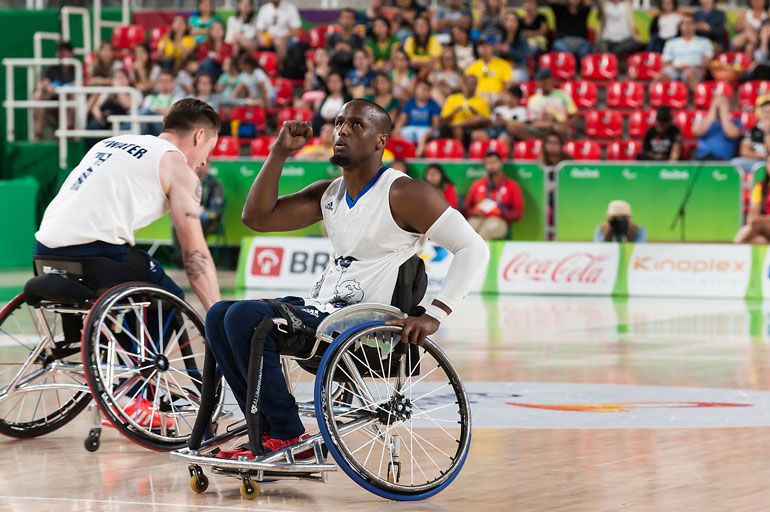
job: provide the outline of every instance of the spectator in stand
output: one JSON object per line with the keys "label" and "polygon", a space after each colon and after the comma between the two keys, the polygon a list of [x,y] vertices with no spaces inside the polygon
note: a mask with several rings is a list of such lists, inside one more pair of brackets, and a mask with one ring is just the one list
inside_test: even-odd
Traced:
{"label": "spectator in stand", "polygon": [[695,160],[729,160],[735,157],[737,152],[739,141],[741,137],[742,127],[740,120],[732,120],[729,101],[725,96],[715,96],[705,117],[693,126],[693,134],[699,138],[695,152]]}
{"label": "spectator in stand", "polygon": [[317,108],[313,121],[313,128],[314,132],[319,132],[322,125],[326,123],[333,123],[337,115],[344,104],[352,99],[346,88],[342,75],[335,71],[333,71],[328,74],[326,81],[326,96],[320,103]]}
{"label": "spectator in stand", "polygon": [[331,58],[331,64],[333,69],[345,75],[353,66],[354,51],[363,48],[363,42],[361,38],[355,30],[356,20],[356,13],[354,9],[346,7],[341,10],[339,20],[340,31],[329,35],[326,42]]}
{"label": "spectator in stand", "polygon": [[432,185],[440,191],[447,202],[452,208],[458,209],[459,202],[456,188],[452,182],[447,176],[443,168],[437,164],[430,164],[425,169],[423,177],[423,180]]}
{"label": "spectator in stand", "polygon": [[[390,168],[398,170],[408,175],[409,173],[408,165],[405,159],[401,158],[397,158],[392,160],[389,165]],[[384,156],[382,160],[385,160]]]}
{"label": "spectator in stand", "polygon": [[478,38],[490,38],[494,44],[501,41],[503,34],[502,29],[506,0],[481,0],[478,5],[478,13],[474,20],[473,27],[478,34]]}
{"label": "spectator in stand", "polygon": [[442,48],[438,40],[432,33],[429,18],[426,16],[420,16],[414,22],[414,33],[405,40],[404,45],[404,50],[410,58],[411,68],[425,76],[436,66],[440,57]]}
{"label": "spectator in stand", "polygon": [[396,8],[393,20],[395,35],[402,45],[408,37],[414,33],[414,23],[418,17],[422,15],[425,10],[416,0],[395,0]]}
{"label": "spectator in stand", "polygon": [[130,71],[131,83],[145,95],[155,88],[155,83],[160,72],[160,66],[155,63],[151,60],[149,48],[145,43],[136,45],[133,49],[133,62]]}
{"label": "spectator in stand", "polygon": [[754,52],[754,63],[749,76],[749,80],[770,80],[770,19],[763,21],[759,33],[759,41],[757,49]]}
{"label": "spectator in stand", "polygon": [[399,47],[400,43],[391,33],[391,25],[389,20],[384,17],[377,17],[372,22],[372,36],[366,40],[366,49],[373,64],[373,68],[377,70],[388,68],[393,50]]}
{"label": "spectator in stand", "polygon": [[601,23],[601,38],[597,46],[597,52],[609,52],[619,56],[624,57],[643,49],[644,45],[640,41],[639,35],[633,19],[633,7],[630,0],[601,0],[599,11]]}
{"label": "spectator in stand", "polygon": [[591,52],[591,45],[589,41],[588,18],[591,11],[592,0],[566,0],[565,4],[552,2],[548,4],[552,10],[555,18],[556,30],[556,37],[551,48],[556,51],[573,53],[578,60]]}
{"label": "spectator in stand", "polygon": [[225,72],[218,77],[215,88],[216,92],[227,98],[235,98],[240,84],[240,71],[235,57],[232,57],[225,60]]}
{"label": "spectator in stand", "polygon": [[354,57],[354,67],[346,75],[345,82],[348,90],[353,98],[359,98],[372,93],[375,74],[371,69],[367,52],[363,49],[355,50]]}
{"label": "spectator in stand", "polygon": [[502,93],[500,101],[493,110],[491,116],[492,126],[486,130],[489,138],[501,140],[504,144],[510,144],[511,140],[510,134],[512,134],[519,130],[521,125],[525,125],[528,121],[528,113],[526,107],[520,105],[523,96],[523,92],[520,87],[516,85],[512,85]]}
{"label": "spectator in stand", "polygon": [[366,24],[371,28],[373,22],[376,18],[383,17],[387,19],[388,14],[387,10],[385,6],[385,0],[371,0],[369,6],[365,12],[363,13],[366,18]]}
{"label": "spectator in stand", "polygon": [[526,139],[533,138],[542,138],[549,132],[556,132],[565,140],[570,138],[574,125],[577,108],[570,95],[560,89],[554,87],[551,73],[549,69],[541,69],[536,75],[539,85],[538,91],[527,100],[527,111],[530,124],[526,126],[518,122],[513,128],[513,134],[518,138]]}
{"label": "spectator in stand", "polygon": [[732,164],[747,174],[751,174],[755,165],[765,160],[768,156],[768,148],[770,148],[770,95],[765,94],[758,97],[755,103],[755,110],[758,120],[757,125],[746,132],[739,146],[739,157],[732,160]]}
{"label": "spectator in stand", "polygon": [[[90,101],[88,107],[91,118],[87,125],[87,130],[101,130],[110,129],[112,125],[108,118],[112,115],[124,115],[128,114],[131,104],[131,94],[127,92],[123,93],[103,93],[99,95],[94,95]],[[122,86],[124,87],[129,86],[129,76],[126,70],[122,68],[115,68],[111,74],[111,81],[110,85],[117,87]],[[92,146],[105,137],[101,136],[100,137],[89,139],[85,139],[85,151],[89,150]]]}
{"label": "spectator in stand", "polygon": [[764,21],[768,19],[768,0],[749,0],[749,6],[740,13],[734,26],[735,34],[731,41],[731,46],[733,50],[746,52],[752,54],[759,44],[759,32]]}
{"label": "spectator in stand", "polygon": [[474,131],[486,128],[490,122],[490,110],[487,100],[476,94],[478,81],[474,75],[467,75],[462,79],[461,92],[449,96],[441,111],[441,127],[457,140],[466,143]]}
{"label": "spectator in stand", "polygon": [[677,0],[658,0],[659,12],[653,19],[650,26],[650,41],[648,45],[648,51],[658,52],[662,52],[665,44],[670,40],[678,36],[679,32],[679,28],[682,20],[682,15],[677,11],[678,7]]}
{"label": "spectator in stand", "polygon": [[160,40],[158,47],[158,59],[162,67],[171,70],[175,73],[180,69],[188,56],[192,55],[195,49],[195,40],[190,34],[190,29],[184,16],[178,15],[173,18],[169,32]]}
{"label": "spectator in stand", "polygon": [[493,151],[489,151],[484,157],[483,161],[487,176],[474,181],[469,189],[464,202],[464,210],[469,223],[484,240],[497,240],[505,238],[513,222],[517,221],[522,217],[524,209],[524,202],[520,187],[515,181],[507,177],[503,172],[503,162],[501,156]]}
{"label": "spectator in stand", "polygon": [[222,20],[215,14],[212,0],[198,0],[198,6],[196,12],[188,18],[188,23],[191,29],[191,33],[195,38],[196,43],[199,44],[207,40],[209,36],[209,32],[214,23],[222,23]]}
{"label": "spectator in stand", "polygon": [[232,46],[225,41],[225,28],[223,23],[219,20],[215,20],[210,25],[207,37],[203,42],[199,43],[196,52],[197,59],[200,63],[200,72],[210,74],[216,81],[223,72],[225,60],[234,55],[234,50]]}
{"label": "spectator in stand", "polygon": [[406,102],[394,126],[393,137],[401,137],[416,145],[416,153],[419,158],[423,155],[425,146],[432,134],[438,130],[441,112],[441,106],[431,98],[431,84],[424,80],[418,80],[415,89],[415,96]]}
{"label": "spectator in stand", "polygon": [[405,101],[412,96],[414,87],[415,73],[410,69],[408,56],[404,51],[399,48],[394,51],[392,59],[392,68],[390,75],[393,81],[394,89],[394,93],[400,100]]}
{"label": "spectator in stand", "polygon": [[199,74],[194,78],[192,94],[191,97],[195,98],[208,104],[216,111],[219,112],[221,107],[225,106],[240,105],[250,105],[255,106],[259,104],[259,100],[248,98],[238,98],[228,97],[215,91],[213,78],[207,74]]}
{"label": "spectator in stand", "polygon": [[[144,100],[142,107],[139,113],[143,115],[165,115],[169,110],[173,104],[181,98],[175,94],[176,85],[174,76],[172,72],[168,70],[164,70],[159,73],[157,84],[157,93],[148,95]],[[141,130],[143,134],[159,135],[162,128],[162,122],[155,123],[143,123]]]}
{"label": "spectator in stand", "polygon": [[631,220],[632,213],[630,204],[622,200],[613,200],[608,204],[607,221],[603,224],[597,227],[594,236],[594,242],[627,242],[642,243],[647,242],[647,232],[644,227],[634,224]]}
{"label": "spectator in stand", "polygon": [[388,74],[384,72],[377,72],[374,77],[373,84],[373,93],[365,95],[364,98],[381,106],[390,115],[392,123],[395,123],[398,117],[401,104],[399,100],[393,95],[393,84],[392,80]]}
{"label": "spectator in stand", "polygon": [[454,51],[458,65],[460,69],[465,69],[476,59],[474,46],[470,38],[469,32],[455,26],[452,30],[452,41],[451,45]]}
{"label": "spectator in stand", "polygon": [[325,95],[324,91],[326,88],[326,78],[331,71],[329,52],[323,48],[317,48],[314,53],[312,59],[308,59],[308,70],[305,77],[304,90],[302,101],[311,106],[310,108],[315,109]]}
{"label": "spectator in stand", "polygon": [[[205,166],[208,173],[200,180],[200,209],[199,218],[203,232],[204,237],[216,233],[220,231],[225,205],[225,198],[224,189],[221,182],[209,173],[210,163],[207,159]],[[172,223],[172,244],[173,248],[172,259],[179,264],[183,264],[181,248],[179,242],[176,231]]]}
{"label": "spectator in stand", "polygon": [[287,0],[271,0],[261,6],[257,15],[256,24],[258,45],[268,48],[274,48],[280,63],[286,55],[289,43],[293,38],[297,38],[302,25],[298,8]]}
{"label": "spectator in stand", "polygon": [[504,17],[503,34],[503,38],[501,42],[497,47],[497,53],[501,56],[513,66],[513,79],[518,82],[527,80],[529,76],[529,58],[535,53],[530,47],[521,25],[520,17],[514,12],[509,12]]}
{"label": "spectator in stand", "polygon": [[535,53],[539,53],[547,51],[549,43],[548,37],[550,30],[545,15],[539,12],[538,7],[537,0],[523,0],[524,15],[520,21],[522,31],[527,40],[531,50]]}
{"label": "spectator in stand", "polygon": [[321,127],[317,141],[313,141],[299,150],[295,156],[300,159],[311,159],[328,160],[333,154],[333,137],[334,125],[331,123],[324,123]]}
{"label": "spectator in stand", "polygon": [[727,36],[726,17],[724,12],[715,8],[715,0],[699,0],[701,9],[696,11],[694,17],[696,31],[697,35],[709,39],[715,46],[717,53],[721,52],[726,47],[727,41]]}
{"label": "spectator in stand", "polygon": [[185,97],[191,94],[193,90],[193,84],[195,76],[198,74],[199,68],[199,62],[193,55],[189,55],[184,61],[180,70],[176,75],[176,89],[175,93],[179,96]]}
{"label": "spectator in stand", "polygon": [[454,50],[451,46],[443,47],[439,68],[434,70],[430,76],[430,82],[434,85],[431,95],[436,102],[443,104],[448,96],[459,91],[462,78],[462,71],[459,67],[456,58]]}
{"label": "spectator in stand", "polygon": [[680,36],[670,40],[665,44],[662,57],[664,67],[657,77],[660,81],[674,80],[685,81],[692,91],[703,79],[707,68],[714,55],[714,48],[709,40],[696,35],[694,18],[690,15],[685,13],[680,24]]}
{"label": "spectator in stand", "polygon": [[94,62],[86,79],[87,84],[93,86],[102,86],[109,85],[112,81],[112,72],[116,67],[121,67],[121,63],[115,59],[113,48],[110,42],[105,41],[101,43]]}
{"label": "spectator in stand", "polygon": [[437,8],[434,13],[433,22],[433,27],[437,38],[442,45],[450,45],[452,37],[452,29],[457,26],[462,30],[466,31],[470,30],[472,23],[472,14],[468,4],[462,0],[446,0],[445,5]]}
{"label": "spectator in stand", "polygon": [[[564,141],[557,132],[549,132],[543,140],[542,150],[539,156],[539,161],[543,166],[549,177],[552,177],[555,168],[558,164],[567,159],[567,156],[563,150]],[[549,178],[548,185],[549,189],[553,187],[553,182]]]}
{"label": "spectator in stand", "polygon": [[[34,100],[51,100],[58,97],[55,91],[56,87],[72,85],[75,79],[75,67],[70,64],[57,64],[46,68],[40,81],[33,95]],[[34,108],[33,117],[34,139],[53,138],[53,132],[58,126],[58,109]],[[59,41],[57,48],[56,58],[62,59],[74,57],[73,46],[69,41]],[[55,112],[56,116],[48,115]]]}
{"label": "spectator in stand", "polygon": [[509,62],[494,55],[493,41],[486,35],[477,41],[477,51],[479,58],[465,69],[465,75],[470,75],[475,76],[478,80],[478,84],[477,93],[491,103],[494,103],[501,92],[514,81],[513,68]]}
{"label": "spectator in stand", "polygon": [[[770,183],[770,174],[766,170],[764,178],[758,183],[754,185],[751,193],[749,210],[745,226],[740,229],[736,235],[735,239],[735,243],[767,244],[770,243],[770,193],[768,195]],[[765,162],[766,169],[770,169],[770,157]]]}
{"label": "spectator in stand", "polygon": [[672,119],[672,113],[670,107],[662,106],[656,111],[656,120],[653,126],[648,129],[644,137],[642,150],[637,156],[637,160],[672,161],[676,161],[680,160],[682,145],[682,140],[681,133],[678,127],[673,124]]}
{"label": "spectator in stand", "polygon": [[232,45],[235,51],[235,55],[246,52],[251,52],[257,50],[257,37],[256,18],[252,2],[252,0],[239,0],[235,15],[227,19],[227,28],[225,40],[228,44]]}
{"label": "spectator in stand", "polygon": [[240,74],[239,77],[239,84],[234,94],[235,97],[240,97],[256,99],[255,106],[261,106],[267,108],[271,108],[275,100],[275,90],[267,74],[259,66],[258,62],[254,56],[250,54],[242,54],[239,59]]}

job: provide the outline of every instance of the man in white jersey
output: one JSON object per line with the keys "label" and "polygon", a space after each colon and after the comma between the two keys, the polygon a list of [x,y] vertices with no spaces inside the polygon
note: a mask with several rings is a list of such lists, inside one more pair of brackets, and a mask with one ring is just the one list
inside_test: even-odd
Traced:
{"label": "man in white jersey", "polygon": [[[353,100],[343,106],[335,121],[332,163],[343,168],[343,176],[333,181],[319,181],[294,194],[278,198],[279,179],[287,157],[312,139],[310,124],[294,121],[285,123],[250,191],[243,212],[243,224],[257,231],[290,231],[309,226],[323,219],[333,248],[333,258],[314,286],[310,298],[287,297],[278,300],[290,308],[308,327],[315,327],[327,315],[339,307],[358,302],[391,303],[400,266],[421,251],[426,240],[431,239],[448,249],[454,256],[444,287],[422,315],[390,323],[403,326],[402,341],[419,344],[438,329],[443,319],[455,309],[485,268],[489,255],[487,246],[458,212],[450,207],[435,188],[423,181],[413,180],[399,171],[382,166],[382,156],[392,128],[389,114],[381,107],[365,100]],[[262,319],[278,316],[267,301],[222,301],[212,307],[206,318],[206,332],[210,347],[244,413],[245,408],[251,337]],[[274,328],[265,338],[262,361],[261,387],[248,412],[253,415],[257,409],[262,423],[262,446],[271,452],[301,441],[304,431],[293,396],[288,391],[281,370],[277,335]],[[233,458],[250,454],[247,445],[239,449],[219,452],[218,457]]]}
{"label": "man in white jersey", "polygon": [[[219,125],[218,115],[208,104],[195,99],[185,99],[176,103],[164,118],[163,132],[159,137],[148,135],[123,135],[103,140],[96,144],[70,174],[46,210],[37,235],[36,257],[53,259],[60,257],[72,259],[102,257],[137,267],[140,276],[143,271],[147,280],[183,298],[182,289],[168,277],[158,263],[145,252],[134,249],[134,232],[158,219],[170,210],[173,222],[182,248],[184,265],[191,286],[207,311],[220,297],[215,267],[205,240],[199,218],[201,191],[200,177],[205,174],[205,164],[209,154],[216,144]],[[82,323],[76,315],[77,324],[73,325],[72,318],[66,318],[65,337],[79,340]],[[109,272],[109,266],[105,276],[99,276],[97,288],[119,284],[127,280]],[[153,405],[141,398],[135,408],[145,409]]]}

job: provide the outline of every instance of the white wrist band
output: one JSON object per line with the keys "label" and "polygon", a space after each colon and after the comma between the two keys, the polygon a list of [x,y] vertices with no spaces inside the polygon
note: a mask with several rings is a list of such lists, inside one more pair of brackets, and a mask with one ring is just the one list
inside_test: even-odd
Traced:
{"label": "white wrist band", "polygon": [[425,309],[425,313],[424,314],[429,316],[437,320],[441,324],[447,318],[448,314],[441,308],[433,304],[429,304]]}

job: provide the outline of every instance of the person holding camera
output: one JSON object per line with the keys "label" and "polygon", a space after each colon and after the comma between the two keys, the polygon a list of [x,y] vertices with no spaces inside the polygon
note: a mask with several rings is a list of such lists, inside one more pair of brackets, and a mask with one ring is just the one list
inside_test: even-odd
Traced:
{"label": "person holding camera", "polygon": [[632,213],[630,204],[622,200],[614,200],[609,203],[607,213],[607,221],[601,225],[597,227],[594,236],[594,242],[633,242],[638,243],[647,242],[647,232],[645,228],[631,222],[631,217]]}

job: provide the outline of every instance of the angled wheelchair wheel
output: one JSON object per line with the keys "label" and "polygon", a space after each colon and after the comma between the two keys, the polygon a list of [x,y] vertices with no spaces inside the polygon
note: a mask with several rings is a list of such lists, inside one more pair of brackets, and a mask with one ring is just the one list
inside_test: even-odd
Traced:
{"label": "angled wheelchair wheel", "polygon": [[25,304],[24,294],[19,294],[0,310],[0,434],[18,438],[31,438],[47,434],[60,428],[76,417],[90,402],[90,393],[86,385],[80,358],[80,339],[66,340],[63,329],[64,321],[82,321],[82,316],[74,314],[65,320],[60,313],[41,308],[37,309]]}
{"label": "angled wheelchair wheel", "polygon": [[[96,301],[85,323],[83,334],[83,363],[88,383],[101,411],[121,433],[142,446],[157,450],[171,450],[183,447],[189,438],[200,406],[205,337],[203,323],[197,314],[187,303],[161,288],[144,283],[129,283],[109,289]],[[222,386],[216,391],[218,404],[213,417],[214,423],[222,411]]]}
{"label": "angled wheelchair wheel", "polygon": [[[357,483],[374,494],[392,500],[418,500],[427,498],[446,488],[460,472],[468,453],[471,439],[471,416],[468,400],[459,377],[442,350],[428,339],[422,347],[411,347],[400,342],[400,327],[386,326],[380,322],[369,322],[354,327],[339,335],[325,353],[318,371],[314,393],[316,413],[320,431],[331,454],[341,469]],[[340,382],[345,384],[353,397],[350,404],[333,397]]]}

